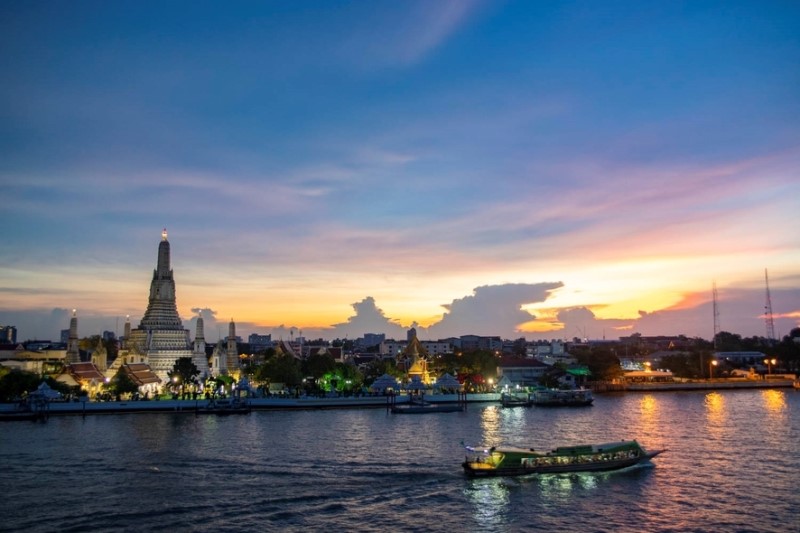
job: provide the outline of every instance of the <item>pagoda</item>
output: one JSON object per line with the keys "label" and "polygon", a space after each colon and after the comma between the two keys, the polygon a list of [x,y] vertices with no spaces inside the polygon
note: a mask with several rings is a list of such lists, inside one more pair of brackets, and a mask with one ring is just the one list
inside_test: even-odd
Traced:
{"label": "pagoda", "polygon": [[412,329],[409,336],[410,338],[407,346],[401,356],[405,363],[407,376],[413,381],[420,381],[424,384],[430,384],[431,381],[428,370],[428,352],[418,339],[416,335],[416,331]]}
{"label": "pagoda", "polygon": [[170,263],[170,245],[164,228],[158,251],[157,266],[153,273],[147,310],[138,327],[130,331],[130,337],[127,342],[129,350],[143,356],[155,374],[164,381],[168,380],[168,372],[172,370],[177,359],[184,357],[190,357],[202,375],[208,375],[208,361],[204,353],[194,350],[190,338],[189,330],[184,328],[177,310],[175,284]]}

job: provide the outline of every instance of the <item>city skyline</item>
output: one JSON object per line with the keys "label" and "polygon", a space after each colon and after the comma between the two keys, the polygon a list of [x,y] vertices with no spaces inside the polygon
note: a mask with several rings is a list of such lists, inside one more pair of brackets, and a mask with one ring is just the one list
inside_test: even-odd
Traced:
{"label": "city skyline", "polygon": [[444,1],[440,2],[267,2],[247,7],[181,3],[7,3],[0,6],[0,61],[7,80],[0,89],[0,179],[6,199],[1,221],[7,230],[0,257],[0,324],[17,326],[21,338],[55,338],[77,308],[82,336],[121,330],[128,314],[135,328],[147,307],[147,291],[162,227],[169,231],[179,314],[188,330],[201,309],[211,339],[233,319],[239,332],[335,339],[379,332],[397,338],[412,325],[428,339],[472,334],[534,339],[585,337],[614,339],[634,333],[712,338],[712,283],[718,288],[719,329],[747,336],[765,336],[765,268],[778,338],[800,324],[800,108],[797,25],[800,7],[784,3],[618,4]]}

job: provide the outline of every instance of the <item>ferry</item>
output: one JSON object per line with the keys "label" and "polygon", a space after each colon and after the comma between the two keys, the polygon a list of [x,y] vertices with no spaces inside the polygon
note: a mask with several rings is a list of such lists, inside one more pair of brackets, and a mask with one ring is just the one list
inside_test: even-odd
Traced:
{"label": "ferry", "polygon": [[486,449],[466,448],[469,452],[462,465],[466,474],[471,477],[508,476],[551,473],[593,472],[618,470],[648,461],[666,450],[648,452],[635,440],[602,444],[559,447],[547,452],[536,451],[532,448],[526,449],[510,447],[493,447]]}
{"label": "ferry", "polygon": [[544,407],[575,407],[588,406],[592,404],[594,400],[591,390],[585,389],[563,390],[552,389],[538,390],[531,393],[530,398],[533,405]]}

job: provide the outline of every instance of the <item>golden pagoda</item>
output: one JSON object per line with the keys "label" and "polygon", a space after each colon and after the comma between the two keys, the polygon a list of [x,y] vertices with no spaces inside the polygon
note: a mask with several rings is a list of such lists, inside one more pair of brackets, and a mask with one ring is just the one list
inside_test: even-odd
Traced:
{"label": "golden pagoda", "polygon": [[429,355],[426,349],[422,346],[415,333],[411,337],[407,346],[401,355],[401,358],[404,362],[406,369],[406,375],[411,381],[416,377],[425,384],[430,384],[431,382],[428,370],[428,359]]}

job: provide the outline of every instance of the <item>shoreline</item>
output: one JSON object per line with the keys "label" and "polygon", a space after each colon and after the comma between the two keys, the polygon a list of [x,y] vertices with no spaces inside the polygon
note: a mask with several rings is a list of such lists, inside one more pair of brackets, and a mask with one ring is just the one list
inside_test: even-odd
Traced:
{"label": "shoreline", "polygon": [[[186,400],[161,399],[157,400],[106,402],[87,401],[73,402],[54,401],[47,404],[47,408],[40,413],[45,416],[58,416],[99,414],[168,413],[200,414],[210,401],[206,399]],[[393,405],[400,405],[409,403],[409,396],[403,395],[394,397],[388,396],[343,397],[289,397],[247,398],[246,401],[251,410],[313,410],[330,409],[383,408],[388,409]],[[736,382],[715,381],[709,382],[664,383],[630,383],[619,389],[593,390],[594,394],[637,392],[663,392],[680,391],[793,388],[793,380],[764,380],[762,381]],[[465,403],[500,403],[501,393],[467,393]],[[458,403],[459,394],[432,394],[424,396],[426,401],[435,404]],[[17,403],[0,403],[0,415],[8,415],[17,412]]]}

